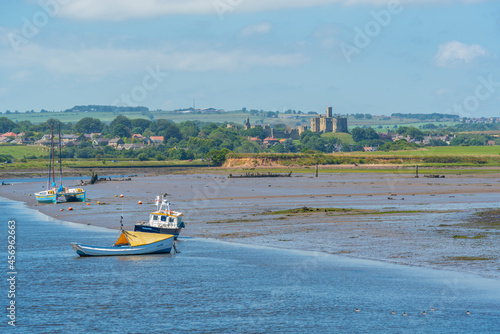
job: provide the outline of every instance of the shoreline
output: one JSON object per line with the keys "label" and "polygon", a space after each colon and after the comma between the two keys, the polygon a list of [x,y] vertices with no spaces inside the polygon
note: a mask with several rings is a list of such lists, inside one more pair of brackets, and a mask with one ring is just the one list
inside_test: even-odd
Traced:
{"label": "shoreline", "polygon": [[[119,228],[119,216],[124,215],[124,228],[131,229],[137,220],[145,220],[154,208],[154,196],[167,191],[173,209],[184,212],[186,227],[180,235],[283,249],[295,249],[412,266],[471,273],[487,278],[500,279],[500,244],[493,241],[499,237],[498,229],[486,229],[468,224],[475,212],[498,207],[497,195],[492,184],[499,182],[498,175],[455,176],[444,179],[416,179],[408,175],[362,174],[323,174],[318,178],[304,175],[277,180],[263,179],[230,179],[218,174],[185,174],[135,176],[132,181],[105,182],[86,187],[89,203],[62,203],[55,205],[38,205],[32,194],[40,189],[41,184],[29,182],[0,187],[0,196],[25,203],[29,207],[54,218],[79,224],[100,226],[115,229]],[[325,213],[268,215],[269,211],[285,210],[304,206],[322,208],[368,208],[395,213],[358,215]],[[482,233],[486,237],[474,238]],[[114,196],[124,194],[123,198]],[[70,205],[74,211],[67,210]],[[464,236],[458,239],[453,236]]]}

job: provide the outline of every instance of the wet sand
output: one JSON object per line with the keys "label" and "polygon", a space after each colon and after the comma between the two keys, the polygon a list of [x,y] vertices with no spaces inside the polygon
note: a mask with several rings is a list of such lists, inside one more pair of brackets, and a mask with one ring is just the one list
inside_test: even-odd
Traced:
{"label": "wet sand", "polygon": [[[336,173],[322,174],[317,178],[310,174],[296,175],[289,178],[252,178],[230,179],[225,175],[207,175],[203,174],[147,175],[135,177],[131,181],[107,182],[86,186],[88,203],[37,204],[33,194],[43,189],[44,182],[26,183],[0,187],[0,196],[20,201],[50,216],[63,220],[118,229],[121,215],[124,215],[124,227],[131,230],[137,221],[146,220],[154,207],[154,197],[159,194],[168,193],[172,208],[183,212],[186,226],[181,236],[212,238],[235,242],[282,248],[300,249],[391,262],[400,264],[470,272],[486,277],[500,279],[500,229],[472,221],[476,212],[500,208],[500,174],[453,175],[435,179],[399,174],[364,174]],[[304,207],[320,208],[374,209],[373,213],[351,213],[323,212],[273,215],[265,214],[272,211]]]}

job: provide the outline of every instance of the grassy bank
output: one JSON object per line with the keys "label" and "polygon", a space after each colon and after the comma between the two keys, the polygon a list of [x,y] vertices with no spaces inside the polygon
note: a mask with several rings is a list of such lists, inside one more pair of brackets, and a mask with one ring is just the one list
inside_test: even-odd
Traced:
{"label": "grassy bank", "polygon": [[495,147],[437,147],[439,148],[422,149],[411,151],[381,152],[360,152],[327,154],[315,153],[279,154],[240,154],[232,153],[228,154],[225,166],[227,167],[250,166],[254,167],[265,166],[282,166],[286,167],[297,166],[332,165],[418,165],[424,167],[470,167],[493,166],[500,166],[500,161],[499,148]]}

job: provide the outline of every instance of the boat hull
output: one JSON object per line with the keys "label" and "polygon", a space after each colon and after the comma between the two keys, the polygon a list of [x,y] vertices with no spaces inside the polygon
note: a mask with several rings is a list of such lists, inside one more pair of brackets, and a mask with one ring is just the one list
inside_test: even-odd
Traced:
{"label": "boat hull", "polygon": [[166,253],[170,253],[173,246],[174,237],[172,237],[167,239],[156,242],[150,244],[138,246],[122,246],[104,247],[84,245],[75,243],[71,243],[72,247],[78,255],[82,257],[95,256],[117,256],[136,255],[155,254]]}
{"label": "boat hull", "polygon": [[65,198],[67,202],[85,202],[86,200],[86,195],[85,190],[84,192],[72,193],[69,194],[65,193],[63,195]]}
{"label": "boat hull", "polygon": [[57,194],[40,195],[36,195],[35,193],[35,197],[38,203],[49,204],[53,204],[57,203]]}
{"label": "boat hull", "polygon": [[139,232],[153,233],[164,234],[170,234],[174,235],[174,239],[176,240],[181,232],[182,228],[163,228],[144,225],[135,225],[134,230],[134,231]]}

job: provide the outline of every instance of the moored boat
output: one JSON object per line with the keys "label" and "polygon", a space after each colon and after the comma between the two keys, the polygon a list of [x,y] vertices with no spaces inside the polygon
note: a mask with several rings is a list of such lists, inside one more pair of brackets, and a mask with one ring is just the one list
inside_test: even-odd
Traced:
{"label": "moored boat", "polygon": [[142,221],[135,225],[134,231],[150,233],[171,234],[177,239],[181,231],[185,226],[182,216],[183,216],[182,212],[174,211],[170,209],[170,204],[165,195],[156,197],[157,210],[151,213],[148,221]]}
{"label": "moored boat", "polygon": [[70,188],[64,187],[62,191],[58,192],[58,196],[64,196],[67,202],[79,202],[77,201],[85,202],[86,200],[86,191],[81,188]]}
{"label": "moored boat", "polygon": [[35,193],[35,197],[38,203],[53,203],[53,204],[57,203],[58,195],[57,190],[54,188],[50,190],[40,191],[42,192]]}
{"label": "moored boat", "polygon": [[72,247],[78,255],[82,257],[95,256],[140,255],[149,254],[170,253],[173,247],[174,239],[174,235],[164,234],[148,233],[132,231],[122,231],[114,245],[110,247],[94,246],[86,245],[75,243],[71,243]]}

